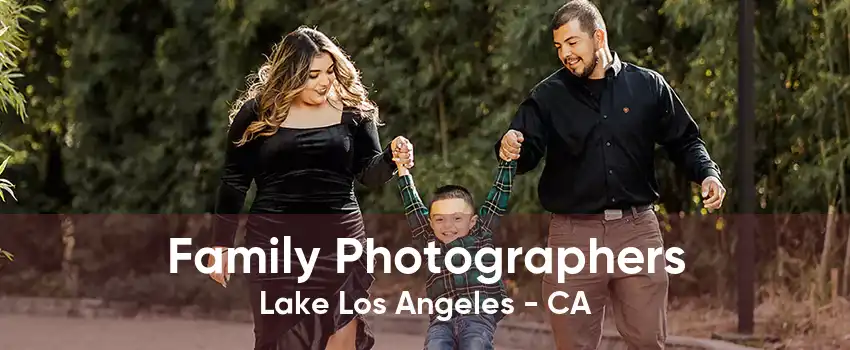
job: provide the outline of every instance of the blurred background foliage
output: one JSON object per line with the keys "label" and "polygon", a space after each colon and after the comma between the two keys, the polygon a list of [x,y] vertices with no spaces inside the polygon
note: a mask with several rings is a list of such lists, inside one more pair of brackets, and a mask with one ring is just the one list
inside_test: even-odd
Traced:
{"label": "blurred background foliage", "polygon": [[[415,143],[417,185],[424,191],[453,181],[471,187],[480,202],[492,179],[496,160],[491,147],[504,132],[517,106],[534,84],[560,67],[547,28],[551,15],[563,1],[477,0],[430,1],[412,0],[321,0],[317,1],[237,0],[57,0],[38,2],[45,10],[18,24],[25,33],[14,61],[24,75],[13,80],[22,95],[10,100],[29,117],[8,109],[0,120],[0,159],[11,157],[3,176],[15,184],[18,201],[0,206],[5,215],[0,245],[16,253],[22,263],[3,274],[22,293],[58,293],[83,280],[94,295],[101,285],[114,292],[131,292],[122,283],[150,286],[166,271],[168,237],[196,234],[205,243],[202,214],[212,210],[223,158],[228,106],[280,37],[301,25],[313,26],[334,38],[352,56],[387,124],[379,130],[384,143],[401,134]],[[846,1],[776,1],[758,1],[756,20],[756,185],[761,216],[757,239],[760,287],[775,284],[803,294],[831,268],[842,269],[843,293],[847,293],[850,254],[847,225],[847,158],[850,153],[850,4]],[[665,243],[685,248],[688,269],[672,283],[672,297],[709,295],[729,301],[734,294],[734,214],[736,210],[737,0],[597,0],[607,22],[611,46],[626,61],[661,72],[674,87],[699,125],[710,152],[721,168],[729,196],[722,211],[708,215],[700,206],[696,191],[658,150],[658,173],[662,189],[659,211],[666,232]],[[545,244],[546,217],[537,203],[536,182],[542,165],[534,172],[518,178],[511,204],[512,215],[499,233],[500,245],[528,247]],[[373,190],[358,188],[360,203],[369,216],[369,235],[388,247],[408,243],[395,185]],[[114,214],[171,214],[116,225]],[[517,272],[514,283],[535,293],[539,279]],[[0,80],[0,90],[10,96],[9,84],[8,75]],[[1,39],[12,42],[18,34],[10,28]],[[34,214],[105,214],[81,217],[58,215],[30,216]],[[50,274],[67,276],[51,281]],[[72,294],[87,293],[76,286]],[[18,1],[21,7],[36,1]]]}

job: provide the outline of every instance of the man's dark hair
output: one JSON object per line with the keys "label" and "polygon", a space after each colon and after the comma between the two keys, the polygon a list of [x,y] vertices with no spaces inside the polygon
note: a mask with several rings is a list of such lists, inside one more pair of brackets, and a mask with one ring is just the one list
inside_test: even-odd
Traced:
{"label": "man's dark hair", "polygon": [[606,26],[603,18],[597,7],[591,2],[587,0],[570,0],[560,7],[555,13],[550,26],[550,30],[554,31],[573,20],[578,20],[582,30],[591,35],[595,29],[599,29],[606,30]]}
{"label": "man's dark hair", "polygon": [[430,204],[433,205],[433,203],[439,200],[458,198],[463,199],[471,208],[475,207],[472,195],[469,190],[464,187],[456,185],[447,185],[439,187],[435,190],[433,194],[433,198]]}

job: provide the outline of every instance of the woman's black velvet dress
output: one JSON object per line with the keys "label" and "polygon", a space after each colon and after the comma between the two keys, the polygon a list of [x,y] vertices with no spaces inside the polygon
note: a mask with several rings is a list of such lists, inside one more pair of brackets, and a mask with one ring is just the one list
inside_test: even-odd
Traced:
{"label": "woman's black velvet dress", "polygon": [[[238,148],[232,142],[240,139],[250,122],[257,119],[256,100],[248,100],[235,117],[229,130],[225,164],[216,205],[213,245],[232,247],[238,223],[237,217],[252,181],[256,181],[256,192],[246,226],[245,248],[261,247],[270,260],[270,247],[278,248],[278,273],[270,273],[272,265],[266,264],[266,273],[259,273],[260,262],[256,255],[251,256],[251,272],[245,275],[250,285],[250,301],[254,313],[255,350],[324,350],[329,336],[355,318],[360,318],[356,350],[371,349],[374,339],[366,324],[356,313],[352,315],[339,313],[339,293],[343,290],[350,310],[356,298],[366,298],[374,277],[365,270],[365,258],[347,265],[343,274],[336,271],[337,238],[357,238],[365,245],[364,223],[354,189],[355,180],[369,187],[381,186],[394,176],[395,168],[389,146],[381,147],[375,121],[364,117],[365,113],[352,108],[344,109],[340,124],[305,129],[281,128],[271,136],[259,137]],[[294,298],[297,290],[303,298],[325,298],[328,302],[327,313],[295,314],[261,314],[260,291],[265,291],[265,309],[274,311],[274,301],[280,298]],[[294,252],[290,259],[292,270],[284,274],[284,236],[290,236],[292,247],[302,248],[308,257],[315,247],[321,250],[309,280],[299,284],[297,280],[304,270]],[[279,238],[276,246],[269,243],[272,237]],[[240,262],[237,267],[241,273],[243,266]]]}

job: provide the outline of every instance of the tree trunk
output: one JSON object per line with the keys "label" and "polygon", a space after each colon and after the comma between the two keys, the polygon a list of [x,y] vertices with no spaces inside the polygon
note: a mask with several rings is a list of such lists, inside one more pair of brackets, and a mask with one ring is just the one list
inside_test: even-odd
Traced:
{"label": "tree trunk", "polygon": [[64,285],[66,293],[70,297],[77,297],[79,293],[78,267],[74,262],[73,255],[75,243],[75,226],[70,216],[60,214],[62,237],[62,241],[64,246],[62,262],[62,269],[65,285]]}
{"label": "tree trunk", "polygon": [[829,205],[826,227],[825,238],[819,265],[817,271],[817,283],[816,287],[818,292],[817,296],[821,301],[826,295],[827,287],[826,282],[827,276],[829,269],[829,259],[832,248],[835,228],[835,220],[836,208],[834,202]]}
{"label": "tree trunk", "polygon": [[843,282],[842,295],[850,297],[850,226],[847,229],[847,239],[845,253],[845,257],[843,267]]}

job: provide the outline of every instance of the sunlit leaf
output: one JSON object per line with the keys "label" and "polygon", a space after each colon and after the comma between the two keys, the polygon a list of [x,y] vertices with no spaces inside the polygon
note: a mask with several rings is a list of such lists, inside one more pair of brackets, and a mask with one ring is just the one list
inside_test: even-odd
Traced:
{"label": "sunlit leaf", "polygon": [[9,156],[1,163],[0,164],[0,173],[1,175],[4,171],[8,163],[11,158],[11,156]]}
{"label": "sunlit leaf", "polygon": [[[11,186],[0,186],[0,195],[1,197],[4,190],[9,193],[10,196],[16,201],[18,201]],[[3,198],[2,199],[5,203],[5,198]]]}

